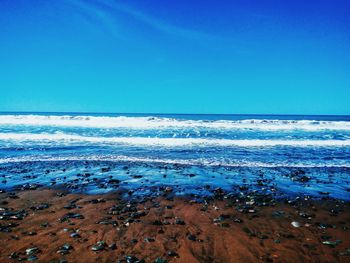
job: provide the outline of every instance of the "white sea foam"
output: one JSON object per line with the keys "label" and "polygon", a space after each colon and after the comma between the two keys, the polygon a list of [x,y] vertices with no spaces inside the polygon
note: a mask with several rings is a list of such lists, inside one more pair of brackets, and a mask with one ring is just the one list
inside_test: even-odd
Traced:
{"label": "white sea foam", "polygon": [[293,163],[288,161],[275,163],[271,163],[236,160],[232,160],[228,162],[214,159],[207,159],[203,158],[193,159],[169,159],[138,157],[119,155],[92,155],[70,156],[61,156],[39,155],[33,155],[29,156],[22,156],[6,158],[0,158],[0,164],[10,163],[33,162],[46,162],[69,161],[90,161],[123,162],[145,163],[166,164],[170,164],[204,166],[213,166],[236,167],[262,167],[271,168],[278,167],[321,168],[350,168],[350,163],[342,161],[335,163],[315,163],[309,162],[305,163],[301,162],[297,162]]}
{"label": "white sea foam", "polygon": [[83,136],[71,134],[61,133],[0,133],[0,140],[4,141],[19,142],[57,143],[61,143],[65,145],[74,144],[97,144],[122,145],[143,146],[182,147],[188,146],[205,147],[268,147],[281,146],[304,147],[346,147],[350,146],[350,140],[261,140],[257,139],[251,140],[215,139],[193,138],[169,138],[147,137],[97,137]]}
{"label": "white sea foam", "polygon": [[346,121],[326,121],[304,120],[264,120],[258,119],[236,120],[217,120],[213,121],[197,120],[186,120],[170,118],[150,117],[127,117],[121,116],[117,117],[89,116],[63,116],[23,115],[0,115],[0,125],[19,125],[42,126],[76,127],[95,128],[117,128],[140,129],[153,129],[196,128],[225,129],[252,129],[272,131],[277,130],[295,130],[297,129],[310,131],[327,130],[350,130],[350,122]]}

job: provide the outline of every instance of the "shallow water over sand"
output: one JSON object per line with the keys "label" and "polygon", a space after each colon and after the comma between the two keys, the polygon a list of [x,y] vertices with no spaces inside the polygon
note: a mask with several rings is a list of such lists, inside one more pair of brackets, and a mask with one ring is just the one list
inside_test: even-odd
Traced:
{"label": "shallow water over sand", "polygon": [[328,197],[350,200],[350,118],[346,116],[265,116],[199,115],[123,116],[119,115],[35,114],[1,114],[0,122],[0,189],[9,189],[38,184],[51,187],[64,187],[76,192],[103,193],[122,188],[139,195],[155,194],[160,187],[171,186],[178,195],[209,195],[218,187],[234,193],[255,191],[277,197],[296,196]]}

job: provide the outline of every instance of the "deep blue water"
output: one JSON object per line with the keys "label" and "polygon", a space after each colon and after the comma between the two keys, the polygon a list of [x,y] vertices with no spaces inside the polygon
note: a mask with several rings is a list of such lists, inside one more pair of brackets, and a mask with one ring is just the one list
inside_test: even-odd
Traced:
{"label": "deep blue water", "polygon": [[[306,195],[317,197],[325,196],[350,200],[350,116],[255,115],[188,115],[63,113],[1,113],[0,121],[0,189],[12,188],[20,185],[37,183],[49,186],[60,186],[89,193],[98,193],[114,190],[121,187],[141,193],[147,193],[154,188],[164,185],[176,186],[176,194],[208,194],[208,189],[220,187],[230,191],[239,191],[239,187],[245,186],[253,190],[273,193],[279,196]],[[107,182],[111,179],[117,179],[121,181],[117,186]]]}

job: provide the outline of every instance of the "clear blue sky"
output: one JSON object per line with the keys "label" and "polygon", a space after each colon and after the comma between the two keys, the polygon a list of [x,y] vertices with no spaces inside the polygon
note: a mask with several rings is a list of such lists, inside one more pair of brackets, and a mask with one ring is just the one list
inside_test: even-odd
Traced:
{"label": "clear blue sky", "polygon": [[39,0],[0,0],[0,111],[77,111],[102,112],[201,113],[350,114],[350,0],[311,1],[307,0],[251,0],[232,1],[180,0],[173,1],[161,0],[154,1],[64,0],[55,1]]}

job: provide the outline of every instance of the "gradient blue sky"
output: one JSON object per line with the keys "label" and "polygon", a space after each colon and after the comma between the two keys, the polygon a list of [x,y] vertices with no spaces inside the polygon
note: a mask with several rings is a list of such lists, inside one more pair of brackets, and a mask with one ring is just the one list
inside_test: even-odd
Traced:
{"label": "gradient blue sky", "polygon": [[57,1],[37,0],[0,0],[0,111],[76,111],[101,112],[199,113],[350,114],[350,0],[311,1],[299,0],[266,0],[216,1],[196,0],[158,1],[61,0]]}

